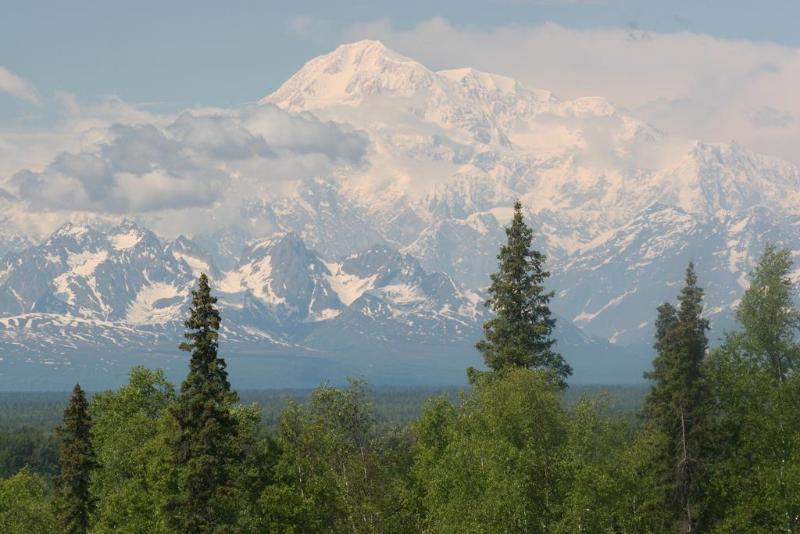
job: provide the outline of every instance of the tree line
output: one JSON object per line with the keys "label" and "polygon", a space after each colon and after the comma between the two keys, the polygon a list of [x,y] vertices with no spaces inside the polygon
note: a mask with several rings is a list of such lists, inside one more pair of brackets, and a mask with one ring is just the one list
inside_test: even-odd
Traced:
{"label": "tree line", "polygon": [[315,390],[307,403],[288,402],[274,431],[266,432],[257,406],[243,404],[229,383],[224,359],[217,353],[221,318],[206,275],[199,277],[181,349],[191,353],[188,375],[177,390],[158,369],[133,368],[127,385],[91,398],[76,384],[58,431],[58,468],[52,488],[27,467],[0,482],[0,528],[4,532],[450,532],[796,532],[800,530],[800,359],[800,312],[795,305],[791,253],[768,244],[735,311],[739,329],[726,335],[720,347],[708,350],[709,324],[703,313],[703,291],[691,262],[676,301],[656,307],[655,359],[646,377],[652,385],[636,420],[610,415],[608,396],[588,396],[569,408],[562,402],[572,370],[555,348],[544,255],[532,248],[532,230],[524,222],[518,202],[490,284],[487,306],[494,312],[478,345],[487,368],[466,370],[471,386],[457,398],[431,397],[418,418],[408,425],[378,425],[363,382],[353,379],[347,388],[323,386]]}

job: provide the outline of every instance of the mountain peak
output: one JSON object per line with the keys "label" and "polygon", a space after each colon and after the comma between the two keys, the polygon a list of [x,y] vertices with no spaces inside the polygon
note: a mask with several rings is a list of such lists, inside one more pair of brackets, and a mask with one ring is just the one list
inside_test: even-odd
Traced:
{"label": "mountain peak", "polygon": [[510,93],[517,91],[520,86],[516,80],[505,76],[485,72],[477,70],[471,67],[461,68],[438,71],[437,74],[464,85],[475,85],[499,92]]}
{"label": "mountain peak", "polygon": [[359,106],[367,97],[390,93],[400,96],[409,96],[434,84],[436,75],[421,64],[388,48],[379,41],[364,40],[341,45],[331,52],[313,59],[307,63],[275,92],[261,100],[260,104],[271,103],[291,111],[315,109],[332,105]]}
{"label": "mountain peak", "polygon": [[358,41],[342,44],[335,49],[334,53],[340,52],[357,53],[362,53],[369,52],[373,53],[397,55],[397,53],[387,47],[379,40],[364,39]]}
{"label": "mountain peak", "polygon": [[157,241],[158,239],[150,230],[140,225],[132,219],[125,218],[121,223],[109,231],[108,236],[110,242],[114,249],[121,251],[131,249],[144,240],[147,242]]}
{"label": "mountain peak", "polygon": [[143,227],[138,224],[135,220],[126,217],[116,226],[115,230],[124,231],[132,230],[143,231]]}
{"label": "mountain peak", "polygon": [[66,222],[57,229],[51,234],[50,239],[61,237],[70,237],[74,239],[79,239],[91,232],[91,228],[87,225],[79,224],[71,222]]}

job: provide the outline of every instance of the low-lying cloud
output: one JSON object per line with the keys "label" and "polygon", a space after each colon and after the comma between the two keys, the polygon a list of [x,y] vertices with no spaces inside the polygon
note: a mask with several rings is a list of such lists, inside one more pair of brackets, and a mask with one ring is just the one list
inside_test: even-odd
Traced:
{"label": "low-lying cloud", "polygon": [[114,123],[105,129],[101,140],[77,152],[61,152],[41,171],[25,169],[15,173],[8,183],[16,196],[32,210],[47,212],[76,211],[110,214],[145,214],[158,211],[203,208],[234,202],[259,191],[268,191],[280,183],[327,175],[338,165],[360,165],[368,144],[367,136],[346,125],[322,121],[310,115],[292,115],[269,104],[248,106],[239,110],[206,110],[185,112],[163,125]]}
{"label": "low-lying cloud", "polygon": [[800,123],[791,119],[800,115],[800,100],[795,95],[800,84],[800,49],[773,44],[720,38],[689,32],[662,33],[623,28],[572,29],[557,25],[498,27],[490,30],[457,26],[440,17],[419,23],[411,29],[397,29],[388,18],[352,27],[347,33],[347,39],[369,38],[382,40],[386,45],[435,69],[471,67],[512,77],[530,86],[554,91],[560,97],[603,96],[664,131],[688,138],[710,141],[736,141],[757,151],[800,163],[797,141],[800,137]]}

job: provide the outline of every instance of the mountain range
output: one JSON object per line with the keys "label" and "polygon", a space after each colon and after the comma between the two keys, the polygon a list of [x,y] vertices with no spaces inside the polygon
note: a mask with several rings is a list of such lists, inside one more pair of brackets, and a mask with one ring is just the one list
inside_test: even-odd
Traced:
{"label": "mountain range", "polygon": [[134,361],[179,370],[185,358],[176,351],[191,289],[198,272],[209,273],[224,315],[223,350],[229,355],[233,377],[248,386],[309,385],[355,373],[385,383],[462,383],[464,368],[480,361],[472,346],[488,313],[481,304],[515,198],[522,201],[538,247],[547,254],[561,349],[576,369],[574,382],[636,382],[649,363],[655,306],[676,296],[689,259],[697,264],[716,338],[728,326],[757,256],[768,240],[800,253],[800,170],[790,163],[751,152],[736,144],[677,139],[597,96],[567,101],[501,76],[468,69],[434,71],[373,41],[360,41],[311,60],[279,88],[251,106],[345,126],[365,142],[361,158],[342,161],[328,174],[288,181],[244,200],[245,222],[170,240],[156,235],[142,222],[66,224],[44,239],[9,231],[0,236],[0,345],[2,389],[60,387],[88,369],[100,384],[119,380]]}

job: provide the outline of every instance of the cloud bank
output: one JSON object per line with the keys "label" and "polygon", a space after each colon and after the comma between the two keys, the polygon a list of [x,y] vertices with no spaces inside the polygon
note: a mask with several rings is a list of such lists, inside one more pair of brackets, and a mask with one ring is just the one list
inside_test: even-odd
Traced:
{"label": "cloud bank", "polygon": [[291,183],[312,177],[326,177],[340,165],[360,166],[368,145],[367,135],[346,125],[322,121],[309,114],[293,115],[268,104],[246,106],[236,110],[211,109],[186,111],[173,118],[125,123],[96,124],[88,130],[92,133],[79,151],[60,151],[49,163],[39,170],[28,168],[16,171],[5,183],[5,188],[30,211],[53,215],[82,213],[109,216],[137,214],[162,219],[165,212],[189,212],[182,215],[183,227],[166,233],[197,231],[209,221],[209,210],[225,213],[234,223],[249,199],[268,195]]}
{"label": "cloud bank", "polygon": [[491,30],[455,26],[440,17],[419,23],[411,29],[396,29],[388,18],[352,27],[347,31],[347,40],[369,38],[382,40],[390,47],[433,68],[439,69],[469,66],[515,78],[530,86],[554,91],[560,97],[603,96],[663,130],[683,137],[713,141],[735,141],[759,151],[800,163],[800,153],[796,148],[800,135],[800,100],[795,96],[800,83],[800,49],[765,43],[724,39],[688,32],[664,33],[648,32],[630,28],[571,29],[556,25],[500,27]]}

